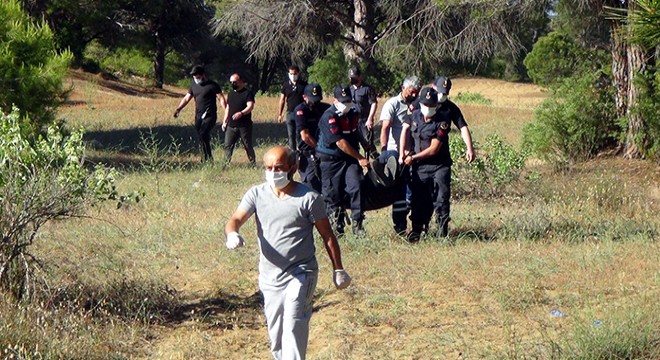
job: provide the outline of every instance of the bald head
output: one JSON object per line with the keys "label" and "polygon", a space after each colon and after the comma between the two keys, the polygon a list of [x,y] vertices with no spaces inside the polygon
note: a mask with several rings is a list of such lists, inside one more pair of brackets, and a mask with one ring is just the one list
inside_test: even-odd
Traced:
{"label": "bald head", "polygon": [[290,170],[295,169],[297,161],[296,160],[296,153],[292,150],[287,147],[281,146],[274,146],[267,150],[263,157],[264,167],[265,165],[266,170],[276,171],[280,171],[293,172]]}

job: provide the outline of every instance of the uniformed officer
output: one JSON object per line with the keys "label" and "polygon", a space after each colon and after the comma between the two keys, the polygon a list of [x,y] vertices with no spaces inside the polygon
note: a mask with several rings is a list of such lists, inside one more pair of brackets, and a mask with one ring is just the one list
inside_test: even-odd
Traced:
{"label": "uniformed officer", "polygon": [[296,125],[297,138],[299,157],[299,164],[298,169],[302,182],[321,194],[321,186],[320,165],[315,151],[318,141],[318,124],[320,119],[323,114],[331,105],[321,101],[323,97],[322,93],[322,89],[319,84],[313,83],[306,86],[304,90],[303,97],[304,101],[294,109]]}
{"label": "uniformed officer", "polygon": [[[403,160],[405,164],[412,166],[410,187],[412,192],[411,197],[411,213],[412,229],[408,236],[410,243],[419,241],[421,234],[429,232],[429,223],[435,212],[437,227],[436,235],[439,239],[448,235],[448,223],[450,219],[450,191],[451,169],[452,160],[449,151],[448,135],[452,121],[459,129],[467,125],[463,118],[452,117],[453,113],[449,108],[440,110],[437,91],[429,86],[421,91],[419,98],[420,109],[414,111],[410,118],[410,122],[404,125],[401,138],[401,143],[404,150]],[[411,135],[413,146],[409,148],[408,130]]]}
{"label": "uniformed officer", "polygon": [[375,151],[373,130],[375,117],[378,105],[376,90],[370,85],[364,82],[364,78],[358,66],[354,66],[349,69],[348,73],[351,86],[351,94],[353,103],[359,115],[359,130],[369,146],[364,148],[365,152],[369,152],[373,155]]}
{"label": "uniformed officer", "polygon": [[325,111],[319,122],[319,141],[316,148],[317,154],[321,162],[322,192],[325,199],[328,213],[335,233],[341,236],[344,232],[344,218],[343,209],[344,199],[348,198],[349,207],[351,211],[352,227],[354,234],[361,236],[366,234],[363,225],[363,220],[361,182],[363,178],[363,168],[369,168],[369,162],[359,151],[360,144],[367,146],[358,129],[358,113],[353,107],[350,88],[346,86],[337,86],[334,90],[333,105]]}
{"label": "uniformed officer", "polygon": [[[296,150],[297,135],[296,130],[295,107],[303,102],[303,92],[307,84],[308,83],[300,78],[300,68],[296,65],[291,65],[288,71],[287,78],[282,85],[281,94],[278,107],[278,123],[286,122],[288,139],[288,145],[291,150]],[[283,113],[285,103],[286,105],[286,117],[283,119]]]}
{"label": "uniformed officer", "polygon": [[472,162],[475,158],[475,155],[473,147],[471,133],[460,109],[457,105],[448,98],[452,85],[451,79],[444,76],[439,76],[431,85],[438,93],[438,112],[445,114],[447,118],[454,122],[459,121],[453,119],[460,119],[466,125],[459,128],[461,136],[466,146],[466,152],[465,156],[468,163]]}

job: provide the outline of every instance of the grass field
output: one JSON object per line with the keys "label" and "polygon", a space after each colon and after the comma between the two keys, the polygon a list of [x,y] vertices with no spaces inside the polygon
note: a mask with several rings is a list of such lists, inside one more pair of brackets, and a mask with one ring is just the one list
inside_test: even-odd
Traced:
{"label": "grass field", "polygon": [[[366,213],[367,238],[355,238],[349,234],[341,241],[344,265],[355,281],[345,292],[333,289],[330,263],[319,240],[316,245],[321,269],[309,344],[308,359],[660,359],[660,173],[657,164],[604,157],[558,173],[533,160],[528,166],[537,174],[534,181],[521,181],[515,190],[488,197],[465,197],[452,200],[451,245],[428,239],[412,246],[392,233],[388,208]],[[89,211],[89,218],[50,223],[35,241],[53,292],[50,303],[22,307],[0,302],[0,349],[4,358],[129,359],[270,359],[269,347],[257,284],[258,253],[253,219],[241,230],[249,244],[233,252],[224,248],[224,225],[247,188],[262,181],[262,171],[249,168],[243,149],[237,149],[231,167],[200,166],[190,104],[176,120],[171,115],[186,89],[147,90],[81,73],[71,73],[71,101],[59,111],[71,127],[85,127],[89,161],[110,163],[121,170],[120,191],[144,190],[143,201],[117,209],[114,203]],[[480,94],[491,104],[460,103],[477,142],[496,132],[515,147],[520,144],[520,130],[546,95],[535,86],[482,79],[455,79],[452,93],[465,92]],[[270,144],[286,142],[286,126],[275,122],[277,98],[258,97],[254,115],[258,158]],[[223,155],[216,139],[216,160]]]}

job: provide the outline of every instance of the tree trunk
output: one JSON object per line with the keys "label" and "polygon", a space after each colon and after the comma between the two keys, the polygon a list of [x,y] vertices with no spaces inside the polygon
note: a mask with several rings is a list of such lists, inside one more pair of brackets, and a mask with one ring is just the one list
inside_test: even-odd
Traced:
{"label": "tree trunk", "polygon": [[[269,84],[270,84],[268,80],[270,71],[270,66],[271,62],[269,56],[266,56],[262,63],[258,87],[261,92],[264,93],[268,90]],[[258,67],[259,62],[258,59],[256,62]]]}
{"label": "tree trunk", "polygon": [[612,66],[613,84],[615,91],[615,101],[617,117],[622,118],[627,114],[627,106],[629,86],[627,52],[627,48],[624,36],[620,31],[621,23],[617,21],[612,21],[612,45],[611,49],[612,57]]}
{"label": "tree trunk", "polygon": [[345,54],[349,63],[359,63],[366,62],[368,67],[372,66],[373,58],[373,53],[374,39],[375,35],[373,2],[369,0],[354,0],[354,19],[352,38],[353,41],[347,44],[345,48]]}
{"label": "tree trunk", "polygon": [[166,50],[166,43],[164,38],[160,35],[160,31],[156,31],[155,36],[155,43],[154,64],[154,86],[161,89],[163,88],[164,78],[165,56]]}
{"label": "tree trunk", "polygon": [[639,89],[633,80],[637,74],[641,73],[646,70],[646,64],[645,53],[642,47],[635,44],[628,45],[628,70],[629,86],[627,102],[627,112],[628,124],[625,142],[625,147],[624,158],[632,159],[637,158],[642,158],[643,154],[640,150],[640,145],[643,145],[644,124],[644,120],[641,113],[636,110],[639,100]]}

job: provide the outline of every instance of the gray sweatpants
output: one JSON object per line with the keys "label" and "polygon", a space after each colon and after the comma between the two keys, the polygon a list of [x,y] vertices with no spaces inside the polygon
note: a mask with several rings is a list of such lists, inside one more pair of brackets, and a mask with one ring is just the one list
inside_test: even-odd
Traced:
{"label": "gray sweatpants", "polygon": [[309,326],[312,313],[312,305],[314,292],[317,284],[318,271],[309,272],[303,272],[290,276],[289,280],[282,286],[274,286],[260,282],[259,286],[264,296],[264,309],[271,345],[271,352],[275,360],[305,360],[309,334]]}

